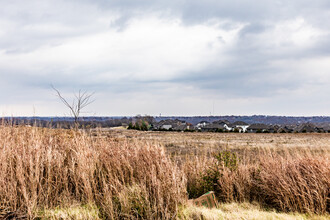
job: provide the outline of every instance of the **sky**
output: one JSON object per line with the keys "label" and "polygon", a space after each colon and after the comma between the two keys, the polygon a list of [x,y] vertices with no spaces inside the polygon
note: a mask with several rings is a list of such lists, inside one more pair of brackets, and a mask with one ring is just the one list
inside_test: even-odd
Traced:
{"label": "sky", "polygon": [[330,0],[267,0],[75,0],[0,0],[0,115],[5,116],[69,116],[69,111],[58,98],[51,85],[57,88],[70,103],[79,89],[92,93],[94,102],[84,109],[82,114],[92,116],[177,115],[183,116],[204,115],[289,115],[293,116],[330,115]]}

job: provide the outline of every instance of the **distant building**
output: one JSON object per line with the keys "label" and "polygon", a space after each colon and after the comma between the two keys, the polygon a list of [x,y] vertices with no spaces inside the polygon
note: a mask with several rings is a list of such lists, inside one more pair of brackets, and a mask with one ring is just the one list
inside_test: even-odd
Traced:
{"label": "distant building", "polygon": [[203,126],[199,129],[202,131],[213,132],[230,131],[232,130],[232,127],[228,121],[224,121],[220,120],[221,121],[215,121],[212,123],[205,124],[205,126]]}
{"label": "distant building", "polygon": [[257,123],[259,124],[253,124],[248,127],[247,130],[250,133],[256,133],[261,132],[259,133],[265,132],[269,132],[269,127],[268,125]]}
{"label": "distant building", "polygon": [[240,132],[246,132],[248,127],[250,127],[248,126],[250,125],[245,122],[241,121],[237,121],[232,124],[232,129],[236,130],[234,129],[236,129]]}
{"label": "distant building", "polygon": [[220,120],[218,121],[214,121],[213,124],[219,124],[217,125],[223,126],[225,131],[229,131],[233,130],[232,126],[229,121],[224,120]]}
{"label": "distant building", "polygon": [[294,132],[301,133],[307,133],[320,132],[324,132],[324,129],[322,127],[318,127],[315,125],[311,123],[304,123],[299,125],[295,128]]}
{"label": "distant building", "polygon": [[215,123],[211,123],[213,124],[207,124],[206,126],[202,127],[201,126],[201,131],[208,132],[213,132],[226,131],[226,127],[224,125]]}
{"label": "distant building", "polygon": [[170,124],[164,124],[163,126],[162,124],[160,128],[163,129],[168,130],[172,128],[172,125]]}
{"label": "distant building", "polygon": [[201,128],[205,127],[205,126],[210,124],[210,122],[206,121],[202,121],[198,123],[195,127],[197,130],[201,130]]}
{"label": "distant building", "polygon": [[167,119],[168,120],[163,120],[157,123],[154,123],[153,126],[153,130],[167,130],[180,131],[189,130],[193,130],[193,128],[192,124],[176,119],[175,120]]}
{"label": "distant building", "polygon": [[330,125],[325,125],[321,126],[321,127],[325,133],[330,133]]}

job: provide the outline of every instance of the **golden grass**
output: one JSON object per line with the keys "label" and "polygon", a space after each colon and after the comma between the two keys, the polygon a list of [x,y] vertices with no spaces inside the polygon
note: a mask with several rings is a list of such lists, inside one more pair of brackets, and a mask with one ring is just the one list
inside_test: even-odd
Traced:
{"label": "golden grass", "polygon": [[330,216],[328,215],[303,214],[299,213],[279,213],[274,210],[269,210],[267,211],[261,208],[258,204],[244,203],[227,203],[225,204],[221,204],[220,207],[211,209],[203,207],[192,206],[188,206],[184,208],[181,212],[181,218],[186,220],[190,219],[199,220],[236,220],[240,219],[245,220],[257,220],[261,219],[270,220],[303,220],[307,219],[314,220],[326,220],[330,218]]}
{"label": "golden grass", "polygon": [[[330,211],[330,163],[328,151],[324,150],[322,155],[317,151],[304,150],[296,148],[292,151],[284,151],[281,149],[260,149],[252,151],[248,149],[240,153],[242,159],[237,159],[237,164],[233,167],[225,165],[226,161],[220,161],[213,158],[206,154],[188,158],[182,164],[183,169],[186,174],[187,180],[187,190],[190,198],[195,198],[211,190],[215,191],[218,199],[222,202],[246,202],[257,201],[265,207],[275,208],[279,211],[290,212],[315,213],[323,214]],[[232,155],[240,154],[234,151],[226,150]]]}
{"label": "golden grass", "polygon": [[[177,161],[187,178],[187,190],[190,198],[195,198],[210,190],[216,191],[218,199],[223,202],[242,202],[257,201],[265,207],[275,208],[279,211],[289,212],[316,213],[325,213],[330,211],[330,134],[246,134],[224,133],[193,133],[171,132],[145,132],[124,131],[110,133],[117,139],[128,137],[133,141],[137,139],[155,143],[162,143],[173,160]],[[238,166],[234,169],[230,169],[212,157],[213,154],[228,151],[238,156]],[[209,184],[215,184],[213,188],[205,187],[205,177],[210,177],[209,171],[217,170],[219,173],[215,181]]]}
{"label": "golden grass", "polygon": [[13,211],[17,210],[26,212],[29,217],[33,217],[38,209],[52,210],[64,204],[73,204],[77,202],[81,205],[88,204],[95,205],[100,210],[100,217],[108,219],[133,218],[151,219],[152,218],[171,219],[176,216],[179,205],[184,202],[186,198],[185,179],[178,167],[168,158],[161,147],[143,142],[130,143],[125,141],[119,142],[109,139],[99,139],[91,137],[84,132],[78,132],[71,130],[54,130],[46,129],[4,126],[0,128],[0,204]]}
{"label": "golden grass", "polygon": [[101,220],[100,215],[101,215],[98,208],[94,205],[85,205],[83,206],[79,204],[71,204],[67,206],[66,207],[64,204],[60,206],[62,207],[58,207],[51,209],[36,210],[35,213],[35,218],[39,219],[60,220],[65,219],[86,220]]}
{"label": "golden grass", "polygon": [[[228,134],[164,132],[144,132],[121,130],[106,130],[98,129],[90,132],[69,130],[1,126],[0,134],[0,219],[2,210],[9,210],[27,214],[31,218],[40,216],[52,219],[68,218],[79,219],[97,218],[104,219],[172,219],[178,217],[179,207],[184,207],[188,196],[194,198],[210,189],[205,186],[205,176],[210,175],[210,170],[218,173],[211,185],[220,201],[233,204],[222,205],[219,210],[208,210],[203,208],[189,207],[180,212],[183,219],[220,217],[224,219],[250,219],[259,218],[252,213],[258,212],[260,218],[278,219],[305,218],[315,216],[322,218],[330,212],[330,135],[326,134]],[[225,151],[237,156],[237,167],[228,167],[223,161],[215,160],[213,154]],[[287,213],[266,212],[269,208]],[[248,206],[248,202],[257,202],[258,205]],[[291,212],[309,213],[307,214],[287,214]]]}

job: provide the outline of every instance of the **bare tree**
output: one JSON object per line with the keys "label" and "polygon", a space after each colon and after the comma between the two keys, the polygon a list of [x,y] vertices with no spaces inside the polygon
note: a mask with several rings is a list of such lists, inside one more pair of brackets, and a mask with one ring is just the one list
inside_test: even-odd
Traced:
{"label": "bare tree", "polygon": [[85,91],[79,90],[78,94],[74,93],[74,98],[71,103],[71,104],[63,97],[59,90],[58,90],[52,85],[51,84],[52,89],[57,93],[57,95],[64,105],[69,108],[70,112],[70,113],[74,118],[74,122],[76,127],[78,127],[79,124],[78,123],[79,119],[82,109],[91,104],[94,100],[91,100],[91,97],[95,94],[93,93],[88,93]]}

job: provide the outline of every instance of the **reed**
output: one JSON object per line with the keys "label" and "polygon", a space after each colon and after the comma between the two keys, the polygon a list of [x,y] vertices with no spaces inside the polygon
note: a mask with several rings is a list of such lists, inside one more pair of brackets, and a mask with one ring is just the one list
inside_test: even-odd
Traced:
{"label": "reed", "polygon": [[177,215],[178,206],[184,202],[186,198],[185,178],[181,171],[166,155],[162,147],[142,142],[129,142],[125,141],[119,142],[110,138],[108,139],[91,137],[87,133],[71,130],[57,130],[34,128],[3,126],[0,131],[0,204],[8,210],[25,213],[32,218],[38,215],[35,210],[56,208],[64,204],[93,204],[100,210],[100,217],[108,219],[135,218],[150,219],[154,218],[161,219],[171,219]]}

